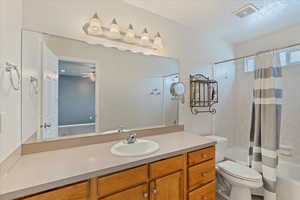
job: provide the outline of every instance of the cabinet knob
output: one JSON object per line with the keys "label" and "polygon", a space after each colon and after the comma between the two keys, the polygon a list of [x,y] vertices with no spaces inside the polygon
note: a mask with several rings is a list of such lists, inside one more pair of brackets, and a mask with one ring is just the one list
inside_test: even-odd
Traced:
{"label": "cabinet knob", "polygon": [[207,196],[203,196],[201,200],[208,200],[208,197]]}
{"label": "cabinet knob", "polygon": [[202,177],[206,177],[210,174],[207,172],[203,172],[202,174],[201,172]]}
{"label": "cabinet knob", "polygon": [[202,154],[202,158],[208,158],[210,156],[207,154]]}
{"label": "cabinet knob", "polygon": [[154,189],[151,191],[155,194],[157,194],[157,190],[155,189]]}
{"label": "cabinet knob", "polygon": [[144,198],[148,198],[149,194],[147,193],[145,193],[143,194]]}

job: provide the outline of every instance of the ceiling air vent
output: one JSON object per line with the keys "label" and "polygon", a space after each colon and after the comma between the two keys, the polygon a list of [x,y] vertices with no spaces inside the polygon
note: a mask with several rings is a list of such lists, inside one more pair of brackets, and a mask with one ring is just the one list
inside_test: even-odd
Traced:
{"label": "ceiling air vent", "polygon": [[248,16],[258,11],[258,8],[256,7],[252,4],[248,4],[246,5],[234,12],[232,13],[235,15],[241,18],[247,17]]}

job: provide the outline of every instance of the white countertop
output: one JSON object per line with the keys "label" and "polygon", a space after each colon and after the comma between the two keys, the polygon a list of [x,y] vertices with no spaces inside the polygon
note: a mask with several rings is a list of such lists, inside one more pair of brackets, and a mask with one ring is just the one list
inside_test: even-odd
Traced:
{"label": "white countertop", "polygon": [[157,142],[160,146],[160,150],[150,155],[139,157],[121,157],[113,155],[110,151],[111,146],[119,141],[111,142],[60,150],[31,154],[23,156],[9,172],[0,178],[0,200],[9,200],[40,192],[85,180],[95,177],[119,171],[180,154],[214,145],[215,141],[208,138],[195,135],[185,132],[174,132],[176,133],[165,134],[147,137],[144,138],[150,140]]}

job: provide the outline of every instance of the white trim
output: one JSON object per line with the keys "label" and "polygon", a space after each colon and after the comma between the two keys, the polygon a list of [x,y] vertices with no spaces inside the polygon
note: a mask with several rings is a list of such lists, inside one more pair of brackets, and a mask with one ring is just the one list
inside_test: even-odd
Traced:
{"label": "white trim", "polygon": [[87,126],[93,126],[97,124],[95,123],[84,123],[82,124],[76,124],[64,125],[60,125],[59,128],[65,128],[72,127]]}

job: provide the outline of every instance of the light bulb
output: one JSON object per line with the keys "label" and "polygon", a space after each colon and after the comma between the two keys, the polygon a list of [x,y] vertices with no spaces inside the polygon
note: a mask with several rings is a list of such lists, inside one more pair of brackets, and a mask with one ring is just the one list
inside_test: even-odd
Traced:
{"label": "light bulb", "polygon": [[161,36],[159,32],[158,32],[155,37],[153,43],[153,47],[156,49],[162,49],[163,48],[163,44]]}
{"label": "light bulb", "polygon": [[115,18],[114,18],[110,26],[109,33],[110,31],[109,36],[110,38],[115,39],[119,39],[121,38],[120,29],[120,28]]}
{"label": "light bulb", "polygon": [[133,26],[130,24],[126,32],[126,34],[124,38],[124,41],[131,43],[134,43],[135,41],[135,33],[133,29]]}
{"label": "light bulb", "polygon": [[93,17],[90,19],[88,27],[88,33],[95,35],[101,35],[103,34],[102,25],[101,21],[97,13],[95,13]]}
{"label": "light bulb", "polygon": [[150,42],[150,39],[149,34],[147,29],[145,28],[142,33],[141,36],[141,45],[145,46],[149,46]]}

